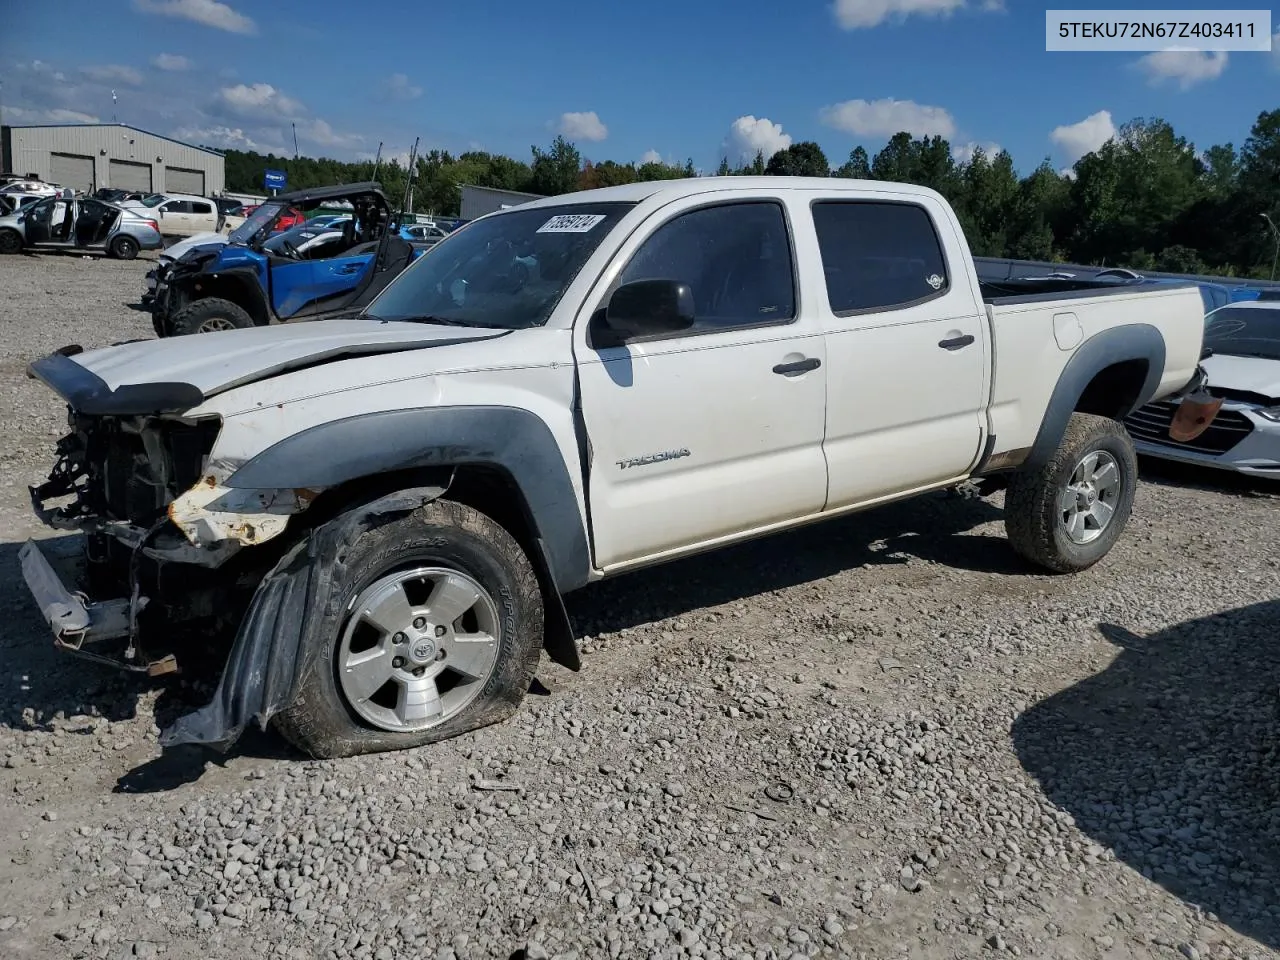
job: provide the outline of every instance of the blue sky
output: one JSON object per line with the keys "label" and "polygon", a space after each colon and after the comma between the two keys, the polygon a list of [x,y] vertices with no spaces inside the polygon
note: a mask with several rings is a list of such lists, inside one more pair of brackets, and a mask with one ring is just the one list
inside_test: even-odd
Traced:
{"label": "blue sky", "polygon": [[[425,148],[486,149],[528,160],[530,144],[545,145],[562,130],[593,160],[687,159],[709,172],[726,152],[732,159],[806,139],[819,142],[835,166],[859,143],[874,153],[895,129],[946,136],[963,156],[967,144],[1002,145],[1025,173],[1046,157],[1065,168],[1131,118],[1162,116],[1201,148],[1229,140],[1239,146],[1259,112],[1280,107],[1280,51],[1224,54],[1049,53],[1044,50],[1044,5],[1015,0],[851,0],[702,2],[686,0],[583,4],[580,0],[441,0],[356,3],[349,0],[62,0],[24,5],[21,15],[7,16],[0,75],[4,123],[118,119],[155,132],[211,145],[292,152],[292,122],[303,154],[351,157],[406,153],[416,135]],[[1131,4],[1094,0],[1079,7],[1126,10]]]}

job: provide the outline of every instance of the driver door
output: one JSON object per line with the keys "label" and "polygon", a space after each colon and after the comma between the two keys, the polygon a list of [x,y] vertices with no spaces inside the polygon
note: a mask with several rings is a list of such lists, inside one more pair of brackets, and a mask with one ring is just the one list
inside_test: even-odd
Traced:
{"label": "driver door", "polygon": [[66,203],[65,199],[60,201],[56,198],[51,197],[31,204],[27,209],[23,223],[26,243],[30,245],[45,245],[51,242],[51,224],[55,203]]}

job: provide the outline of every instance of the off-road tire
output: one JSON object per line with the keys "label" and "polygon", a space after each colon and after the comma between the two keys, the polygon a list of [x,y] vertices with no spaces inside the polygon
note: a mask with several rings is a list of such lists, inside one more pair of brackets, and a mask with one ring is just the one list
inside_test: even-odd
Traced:
{"label": "off-road tire", "polygon": [[17,254],[21,252],[24,245],[23,240],[20,234],[13,230],[5,229],[7,230],[0,230],[0,254],[7,255]]}
{"label": "off-road tire", "polygon": [[[1017,472],[1010,480],[1005,499],[1005,523],[1007,536],[1015,552],[1029,562],[1056,573],[1080,572],[1094,565],[1108,553],[1122,534],[1131,513],[1138,477],[1137,459],[1130,436],[1120,423],[1110,418],[1080,413],[1073,413],[1059,445],[1044,467],[1029,473]],[[1121,488],[1114,514],[1096,539],[1086,544],[1075,543],[1066,534],[1059,520],[1060,500],[1075,467],[1086,455],[1095,451],[1105,451],[1114,459],[1119,469]]]}
{"label": "off-road tire", "polygon": [[111,255],[115,258],[125,260],[132,260],[136,258],[140,248],[136,240],[127,236],[119,236],[111,243],[110,250]]}
{"label": "off-road tire", "polygon": [[241,307],[229,300],[214,297],[197,300],[185,307],[170,318],[168,325],[168,336],[176,336],[212,332],[207,326],[212,321],[223,321],[235,328],[249,328],[255,325],[251,316]]}
{"label": "off-road tire", "polygon": [[[519,707],[532,682],[543,644],[544,610],[536,571],[520,546],[502,526],[475,509],[453,501],[437,499],[406,516],[362,533],[348,544],[343,574],[334,580],[335,602],[328,608],[341,611],[328,626],[319,649],[307,651],[309,665],[299,680],[294,702],[271,721],[282,736],[300,750],[315,758],[332,758],[410,748],[440,741],[508,719]],[[439,725],[409,732],[377,730],[360,719],[347,703],[338,681],[336,661],[349,604],[369,585],[394,570],[423,565],[453,568],[476,579],[499,607],[499,651],[496,666],[481,691],[465,707]]]}

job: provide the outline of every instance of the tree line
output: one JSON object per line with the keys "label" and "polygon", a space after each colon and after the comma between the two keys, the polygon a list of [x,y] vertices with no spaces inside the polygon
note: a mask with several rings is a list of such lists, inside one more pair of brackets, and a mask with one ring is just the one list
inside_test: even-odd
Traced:
{"label": "tree line", "polygon": [[[1261,113],[1238,150],[1231,142],[1199,150],[1162,119],[1135,119],[1122,126],[1114,137],[1063,173],[1046,161],[1020,178],[1007,150],[989,156],[978,148],[966,161],[957,160],[947,139],[898,133],[873,157],[859,145],[835,168],[818,144],[807,140],[736,166],[722,160],[716,175],[785,175],[857,177],[920,184],[941,192],[955,208],[975,255],[1129,267],[1135,269],[1267,278],[1272,274],[1280,227],[1280,109]],[[551,196],[596,187],[700,175],[693,164],[593,162],[562,136],[546,148],[532,147],[529,161],[476,150],[457,155],[434,149],[417,158],[412,203],[415,211],[457,216],[463,183]],[[226,150],[226,183],[232,192],[262,193],[264,169],[286,169],[291,189],[373,179],[373,161],[353,162]],[[377,178],[397,205],[405,198],[409,170],[394,159],[378,164]]]}

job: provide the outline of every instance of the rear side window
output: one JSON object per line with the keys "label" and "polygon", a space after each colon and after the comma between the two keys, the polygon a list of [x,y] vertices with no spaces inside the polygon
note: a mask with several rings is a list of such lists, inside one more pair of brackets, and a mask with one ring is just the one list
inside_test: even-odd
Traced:
{"label": "rear side window", "polygon": [[209,214],[213,212],[212,206],[208,204],[202,203],[190,202],[194,213],[199,214]]}
{"label": "rear side window", "polygon": [[812,206],[831,308],[837,315],[902,308],[927,301],[948,291],[949,279],[941,245],[932,220],[924,207],[912,203],[867,201],[819,201]]}

